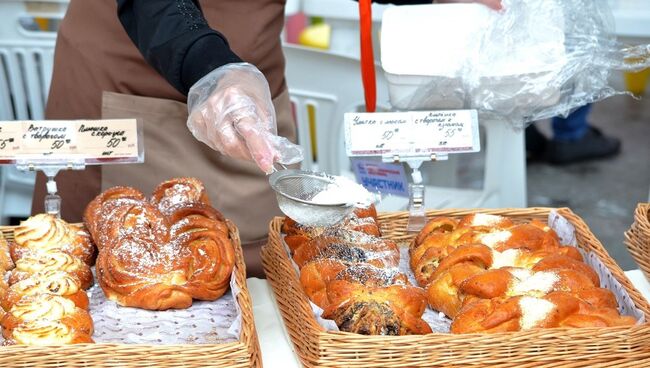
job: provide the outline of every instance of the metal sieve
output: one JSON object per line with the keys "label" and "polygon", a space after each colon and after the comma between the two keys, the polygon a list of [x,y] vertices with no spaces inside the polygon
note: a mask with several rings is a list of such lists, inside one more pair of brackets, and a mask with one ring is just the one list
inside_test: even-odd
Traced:
{"label": "metal sieve", "polygon": [[276,193],[276,197],[280,208],[283,213],[297,222],[309,226],[331,226],[341,221],[353,211],[353,205],[346,203],[325,204],[312,202],[315,196],[326,189],[331,184],[335,183],[336,177],[324,173],[290,169],[275,171],[269,178],[269,183]]}

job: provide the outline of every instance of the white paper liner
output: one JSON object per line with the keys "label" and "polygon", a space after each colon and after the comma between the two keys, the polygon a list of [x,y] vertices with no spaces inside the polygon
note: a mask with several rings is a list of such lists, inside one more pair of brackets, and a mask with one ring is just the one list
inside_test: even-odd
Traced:
{"label": "white paper liner", "polygon": [[[614,277],[608,269],[593,252],[588,252],[578,248],[586,263],[596,271],[601,281],[601,287],[611,290],[616,297],[620,314],[636,317],[638,325],[645,322],[645,314],[635,306],[627,291]],[[558,235],[562,244],[577,247],[577,241],[573,225],[565,218],[553,210],[549,213],[548,224]],[[431,326],[432,332],[449,333],[451,320],[442,313],[434,310],[428,306],[421,318]],[[412,285],[418,285],[409,264],[409,257],[408,246],[400,243],[400,258],[399,271],[406,274]],[[323,310],[311,301],[310,303],[314,317],[321,326],[329,331],[339,331],[335,321],[322,318]],[[293,261],[288,245],[284,242],[284,234],[282,234],[283,244],[287,255],[291,260],[298,278],[300,274],[299,266]]]}
{"label": "white paper liner", "polygon": [[[230,288],[225,294],[215,301],[202,301],[194,300],[191,308],[162,311],[151,311],[142,309],[120,306],[116,303],[106,299],[102,289],[96,284],[87,291],[90,300],[89,309],[94,325],[93,340],[97,343],[142,344],[215,344],[235,342],[239,340],[241,328],[241,309],[235,298],[241,292],[235,282],[234,269],[230,283]],[[0,335],[0,343],[4,339]]]}

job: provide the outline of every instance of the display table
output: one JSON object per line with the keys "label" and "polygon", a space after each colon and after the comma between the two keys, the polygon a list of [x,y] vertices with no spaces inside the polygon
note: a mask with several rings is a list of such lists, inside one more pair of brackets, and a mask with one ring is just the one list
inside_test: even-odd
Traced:
{"label": "display table", "polygon": [[[249,278],[247,282],[253,303],[253,311],[262,354],[263,366],[266,368],[293,368],[301,366],[298,357],[294,352],[292,343],[286,330],[272,290],[270,286],[266,280],[255,278]],[[650,284],[643,274],[640,270],[625,271],[626,276],[631,280],[634,285],[643,295],[646,299],[650,300]]]}

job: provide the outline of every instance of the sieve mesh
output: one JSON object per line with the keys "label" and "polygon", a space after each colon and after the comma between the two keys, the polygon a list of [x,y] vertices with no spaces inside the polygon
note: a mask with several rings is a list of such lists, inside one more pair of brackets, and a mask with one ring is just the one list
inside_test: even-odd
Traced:
{"label": "sieve mesh", "polygon": [[298,170],[280,170],[275,172],[270,176],[269,180],[271,187],[275,190],[279,206],[282,212],[299,223],[312,226],[330,226],[340,221],[352,211],[353,207],[346,203],[321,204],[312,202],[313,198],[318,194],[327,189],[329,185],[335,182],[335,178],[326,174],[322,173]]}

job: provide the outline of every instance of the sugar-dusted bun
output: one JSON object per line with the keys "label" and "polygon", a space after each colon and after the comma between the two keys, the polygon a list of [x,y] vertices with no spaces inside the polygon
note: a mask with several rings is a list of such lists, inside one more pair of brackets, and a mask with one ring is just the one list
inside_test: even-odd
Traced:
{"label": "sugar-dusted bun", "polygon": [[64,271],[51,270],[34,274],[27,278],[10,286],[5,296],[0,299],[2,308],[6,311],[8,310],[23,297],[42,294],[52,294],[61,296],[74,302],[77,307],[84,309],[88,309],[89,300],[87,295],[81,287],[81,284],[77,277]]}
{"label": "sugar-dusted bun", "polygon": [[111,189],[95,198],[86,210],[86,218],[92,236],[100,249],[97,264],[98,281],[107,298],[121,305],[152,310],[160,310],[190,307],[193,299],[214,300],[223,295],[228,288],[235,261],[235,254],[227,223],[222,214],[210,206],[202,183],[195,178],[179,178],[162,183],[154,192],[153,198],[149,201],[131,188]]}
{"label": "sugar-dusted bun", "polygon": [[12,285],[33,275],[40,272],[53,271],[63,271],[72,275],[78,279],[83,289],[89,288],[93,282],[93,276],[89,266],[77,258],[56,249],[52,249],[27,256],[18,260],[15,269],[11,271],[8,284]]}
{"label": "sugar-dusted bun", "polygon": [[28,324],[23,324],[14,328],[11,334],[4,343],[6,345],[32,345],[36,346],[90,343],[94,342],[89,334],[71,328],[59,321],[38,320]]}
{"label": "sugar-dusted bun", "polygon": [[171,214],[178,206],[185,206],[191,204],[202,203],[200,204],[211,205],[203,183],[199,180],[195,178],[184,177],[171,179],[162,183],[154,189],[151,199],[151,203],[159,209],[165,215]]}
{"label": "sugar-dusted bun", "polygon": [[47,214],[39,214],[29,218],[21,223],[14,231],[14,242],[10,245],[11,257],[15,261],[28,255],[49,250],[59,250],[79,258],[88,265],[93,265],[96,252],[94,247],[87,232],[77,226],[69,224],[53,215]]}
{"label": "sugar-dusted bun", "polygon": [[67,299],[56,295],[48,294],[42,294],[40,295],[26,296],[16,303],[5,314],[0,323],[3,329],[3,335],[6,339],[11,335],[13,330],[17,327],[24,324],[30,324],[41,320],[58,321],[70,328],[87,334],[92,336],[93,330],[93,323],[91,318],[87,311],[77,307],[73,302]]}
{"label": "sugar-dusted bun", "polygon": [[0,275],[9,270],[13,269],[14,263],[10,255],[10,250],[9,245],[7,241],[0,232]]}
{"label": "sugar-dusted bun", "polygon": [[331,281],[328,287],[328,297],[331,303],[323,312],[322,317],[334,320],[341,331],[353,332],[368,335],[402,335],[431,333],[431,329],[428,324],[421,319],[426,305],[425,292],[418,287],[402,285],[393,285],[385,287],[367,287],[363,285],[342,280]]}

